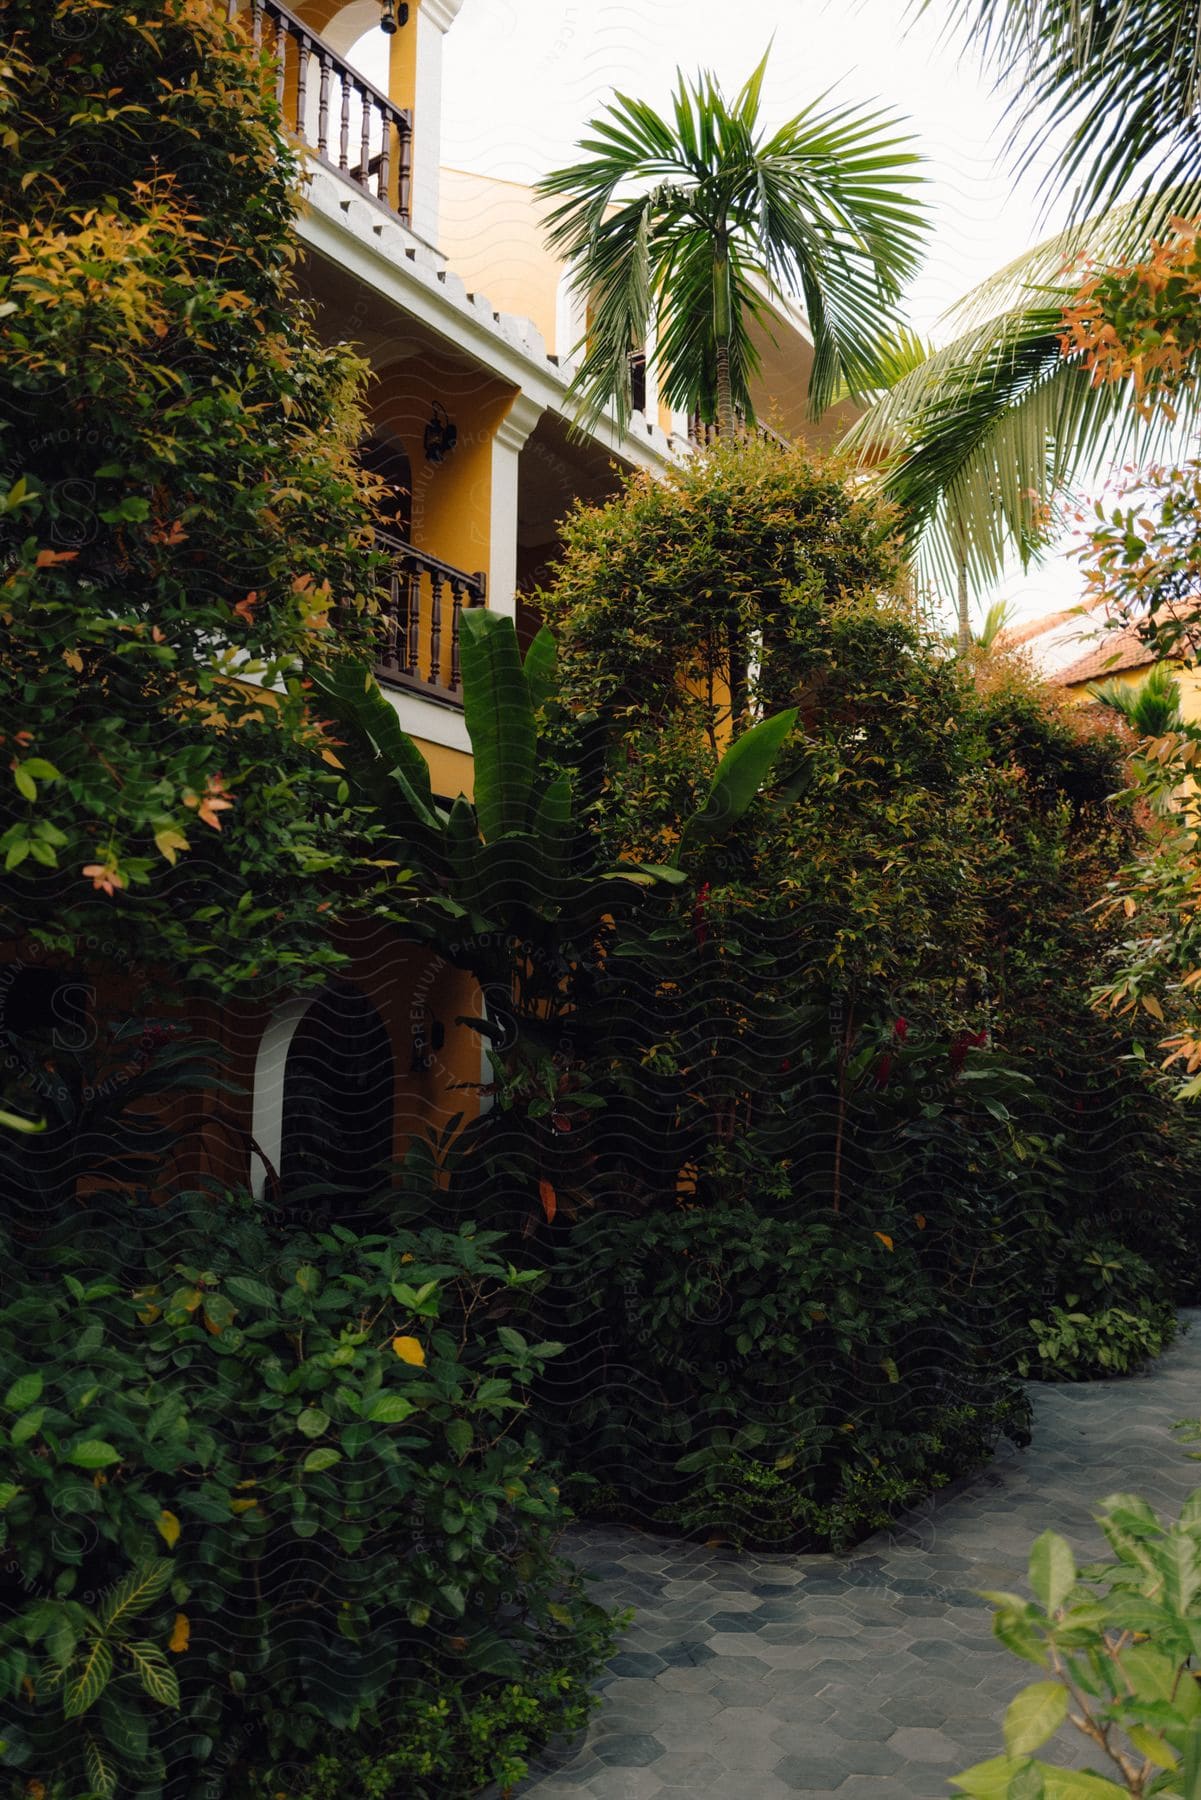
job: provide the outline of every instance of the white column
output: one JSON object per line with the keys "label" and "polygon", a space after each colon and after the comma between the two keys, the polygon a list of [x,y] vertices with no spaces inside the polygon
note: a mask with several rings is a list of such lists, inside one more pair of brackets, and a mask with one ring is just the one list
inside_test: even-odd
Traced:
{"label": "white column", "polygon": [[408,29],[416,28],[412,158],[411,225],[415,233],[437,248],[439,228],[439,174],[441,158],[441,128],[443,40],[462,4],[462,0],[420,0]]}
{"label": "white column", "polygon": [[654,425],[658,426],[659,392],[659,374],[657,354],[657,321],[653,316],[649,322],[645,347],[646,363],[646,398],[645,417]]}
{"label": "white column", "polygon": [[487,603],[491,608],[512,618],[516,613],[516,584],[518,493],[520,454],[544,409],[522,392],[515,397],[507,415],[499,422],[492,441],[490,557]]}

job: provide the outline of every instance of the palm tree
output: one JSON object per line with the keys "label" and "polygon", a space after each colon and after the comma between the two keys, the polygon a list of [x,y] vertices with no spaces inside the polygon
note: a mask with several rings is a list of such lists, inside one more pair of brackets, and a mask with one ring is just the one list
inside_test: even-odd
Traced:
{"label": "palm tree", "polygon": [[574,262],[577,282],[590,298],[589,328],[573,390],[583,418],[593,421],[610,404],[623,428],[630,412],[629,357],[643,348],[653,319],[660,388],[669,403],[716,421],[721,434],[733,435],[737,408],[753,420],[749,383],[759,364],[749,325],[770,320],[771,303],[796,292],[803,300],[815,348],[808,400],[816,417],[842,389],[853,394],[880,384],[876,348],[887,337],[901,287],[918,267],[926,220],[913,194],[918,157],[889,113],[810,107],[768,136],[758,125],[766,55],[730,104],[708,72],[689,85],[680,73],[670,121],[640,101],[618,94],[578,145],[587,158],[548,175],[538,186],[541,196],[557,203],[548,218],[548,241],[553,251]]}

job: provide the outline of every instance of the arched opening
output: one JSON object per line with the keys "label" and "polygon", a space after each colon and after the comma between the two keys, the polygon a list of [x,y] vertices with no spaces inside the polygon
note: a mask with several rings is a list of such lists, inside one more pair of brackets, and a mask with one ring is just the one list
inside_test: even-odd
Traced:
{"label": "arched opening", "polygon": [[[327,1184],[348,1195],[366,1195],[379,1188],[392,1154],[395,1075],[390,1039],[378,1009],[350,983],[334,982],[313,1000],[288,1002],[265,1032],[256,1065],[254,1137],[263,1161],[278,1174],[283,1199],[314,1183]],[[261,1193],[267,1173],[264,1167],[254,1185]]]}

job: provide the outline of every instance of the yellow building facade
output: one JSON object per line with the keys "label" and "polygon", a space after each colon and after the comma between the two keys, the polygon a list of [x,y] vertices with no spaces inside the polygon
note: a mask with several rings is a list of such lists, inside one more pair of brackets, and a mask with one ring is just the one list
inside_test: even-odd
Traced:
{"label": "yellow building facade", "polygon": [[[559,523],[574,503],[608,497],[630,469],[662,474],[696,451],[700,433],[658,400],[653,343],[647,346],[645,398],[623,432],[606,416],[581,436],[568,395],[585,313],[569,272],[545,250],[542,216],[531,190],[442,165],[443,49],[464,0],[213,0],[231,21],[275,57],[284,122],[304,156],[300,279],[323,337],[354,344],[373,370],[365,462],[387,487],[377,527],[391,570],[376,670],[383,691],[430,764],[435,792],[447,799],[472,791],[472,770],[459,681],[458,628],[464,609],[483,604],[513,618],[523,640],[537,627],[528,598],[554,560]],[[487,1075],[478,1035],[454,1022],[481,1011],[468,979],[425,949],[378,936],[347,943],[347,976],[319,998],[286,1003],[270,1015],[212,1022],[249,1094],[239,1134],[251,1146],[251,1176],[259,1189],[295,1183],[315,1156],[311,1123],[327,1091],[363,1139],[356,1157],[364,1168],[475,1108]],[[832,444],[851,420],[838,408],[816,431],[804,422],[812,350],[800,315],[780,305],[757,337],[764,365],[755,410],[782,432]]]}

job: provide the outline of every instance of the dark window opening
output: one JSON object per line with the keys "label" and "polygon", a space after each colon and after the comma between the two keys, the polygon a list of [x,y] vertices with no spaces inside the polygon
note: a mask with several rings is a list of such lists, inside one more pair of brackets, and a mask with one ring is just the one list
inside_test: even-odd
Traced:
{"label": "dark window opening", "polygon": [[395,439],[376,433],[364,440],[358,452],[360,466],[383,482],[385,491],[376,502],[376,518],[379,529],[406,542],[411,542],[412,516],[412,479],[410,461],[402,445]]}
{"label": "dark window opening", "polygon": [[334,984],[314,1001],[294,1033],[285,1064],[280,1177],[285,1196],[291,1198],[310,1183],[328,1184],[350,1195],[367,1195],[381,1187],[391,1157],[394,1092],[393,1056],[387,1032],[377,1008],[363,995],[347,984]]}
{"label": "dark window opening", "polygon": [[629,360],[631,399],[631,410],[645,414],[647,399],[647,373],[645,352],[630,352]]}

